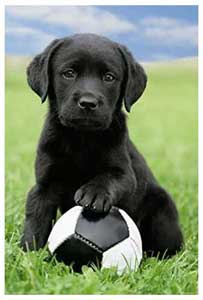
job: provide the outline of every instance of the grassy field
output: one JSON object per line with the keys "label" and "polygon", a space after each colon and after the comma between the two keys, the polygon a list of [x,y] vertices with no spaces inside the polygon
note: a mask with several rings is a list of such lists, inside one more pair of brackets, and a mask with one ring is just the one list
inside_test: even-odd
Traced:
{"label": "grassy field", "polygon": [[19,247],[18,243],[22,230],[25,199],[27,192],[34,182],[34,165],[35,151],[41,127],[46,113],[46,105],[41,105],[39,100],[27,86],[25,75],[25,63],[8,57],[6,65],[6,207],[6,258],[6,289],[5,294],[197,294],[198,237],[197,230],[198,215],[197,196],[197,61],[194,59],[169,63],[147,64],[146,68],[149,79],[148,87],[143,97],[133,108],[128,120],[131,138],[147,159],[156,176],[164,187],[169,190],[176,202],[180,215],[180,221],[185,239],[185,245],[184,250],[170,260],[158,261],[153,258],[144,259],[138,271],[118,277],[113,269],[94,272],[85,266],[82,274],[75,274],[66,266],[49,259],[48,253],[46,249],[37,252],[23,253]]}

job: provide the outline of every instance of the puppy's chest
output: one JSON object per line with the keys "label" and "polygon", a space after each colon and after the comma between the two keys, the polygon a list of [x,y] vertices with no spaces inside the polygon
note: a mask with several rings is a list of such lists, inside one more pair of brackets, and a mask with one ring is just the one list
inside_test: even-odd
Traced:
{"label": "puppy's chest", "polygon": [[88,180],[96,175],[101,172],[102,167],[104,164],[104,155],[97,149],[89,147],[81,146],[81,147],[69,149],[69,151],[65,152],[60,156],[56,159],[55,166],[56,171],[58,175],[60,175],[62,180],[68,177],[69,182],[71,181],[75,182],[76,180],[83,181]]}
{"label": "puppy's chest", "polygon": [[70,154],[69,160],[69,164],[76,168],[79,172],[86,173],[88,173],[92,171],[95,172],[99,168],[103,161],[103,158],[100,152],[100,151],[95,150],[88,148],[82,147],[79,149]]}

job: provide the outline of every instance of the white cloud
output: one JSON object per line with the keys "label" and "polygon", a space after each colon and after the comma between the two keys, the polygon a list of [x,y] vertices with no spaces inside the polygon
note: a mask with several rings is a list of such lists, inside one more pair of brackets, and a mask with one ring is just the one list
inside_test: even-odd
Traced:
{"label": "white cloud", "polygon": [[131,32],[136,30],[136,26],[130,22],[123,19],[119,18],[115,15],[103,9],[99,9],[95,7],[89,6],[76,6],[54,7],[56,6],[48,7],[44,6],[38,7],[18,6],[14,7],[15,6],[7,8],[7,12],[11,15],[15,17],[27,19],[32,20],[37,20],[42,23],[54,24],[56,25],[69,27],[71,30],[79,32],[92,32],[100,34],[120,33]]}
{"label": "white cloud", "polygon": [[197,25],[195,25],[179,20],[171,18],[155,17],[150,17],[142,20],[141,24],[143,27],[143,33],[145,37],[151,40],[155,43],[160,43],[163,45],[175,45],[179,46],[184,45],[197,46],[198,42],[198,29]]}
{"label": "white cloud", "polygon": [[6,12],[10,15],[14,16],[15,17],[19,17],[25,19],[40,19],[48,14],[52,11],[52,8],[54,11],[54,5],[53,7],[39,6],[7,6],[6,8]]}
{"label": "white cloud", "polygon": [[47,45],[49,43],[54,39],[56,38],[54,35],[48,34],[40,30],[35,29],[30,27],[24,26],[17,24],[13,23],[11,23],[7,26],[6,27],[6,33],[7,37],[14,37],[19,39],[19,41],[27,40],[31,37],[30,43],[32,44],[33,48],[36,51],[40,51],[44,49]]}
{"label": "white cloud", "polygon": [[10,26],[6,28],[6,34],[10,35],[27,36],[32,35],[36,35],[38,31],[32,28],[28,27],[21,26],[17,27],[13,26]]}
{"label": "white cloud", "polygon": [[146,17],[148,18],[144,18],[140,23],[145,26],[156,26],[161,27],[159,26],[166,27],[178,25],[180,24],[180,20],[175,19],[171,18],[163,17]]}

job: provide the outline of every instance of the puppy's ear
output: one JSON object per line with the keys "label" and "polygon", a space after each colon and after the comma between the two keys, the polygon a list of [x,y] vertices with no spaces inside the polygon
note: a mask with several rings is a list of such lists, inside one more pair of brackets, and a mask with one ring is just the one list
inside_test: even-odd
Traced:
{"label": "puppy's ear", "polygon": [[126,70],[125,74],[126,78],[124,79],[125,81],[124,103],[127,111],[130,112],[131,107],[140,97],[144,91],[147,83],[147,76],[143,68],[140,64],[136,62],[132,55],[126,47],[119,45],[119,50],[122,56],[125,66]]}
{"label": "puppy's ear", "polygon": [[63,40],[56,39],[40,54],[35,57],[30,64],[27,69],[27,80],[29,85],[34,92],[38,94],[41,98],[42,104],[46,99],[48,94],[49,82],[49,66],[51,58],[56,50],[61,44]]}

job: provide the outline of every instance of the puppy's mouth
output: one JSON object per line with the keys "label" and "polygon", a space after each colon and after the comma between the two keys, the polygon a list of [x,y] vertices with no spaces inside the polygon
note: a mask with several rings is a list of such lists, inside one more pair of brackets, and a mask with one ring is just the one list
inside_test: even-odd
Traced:
{"label": "puppy's mouth", "polygon": [[91,131],[100,130],[104,130],[108,128],[108,125],[103,122],[90,118],[81,118],[65,119],[62,117],[60,117],[60,122],[61,122],[63,126],[70,127],[80,130],[85,131]]}

